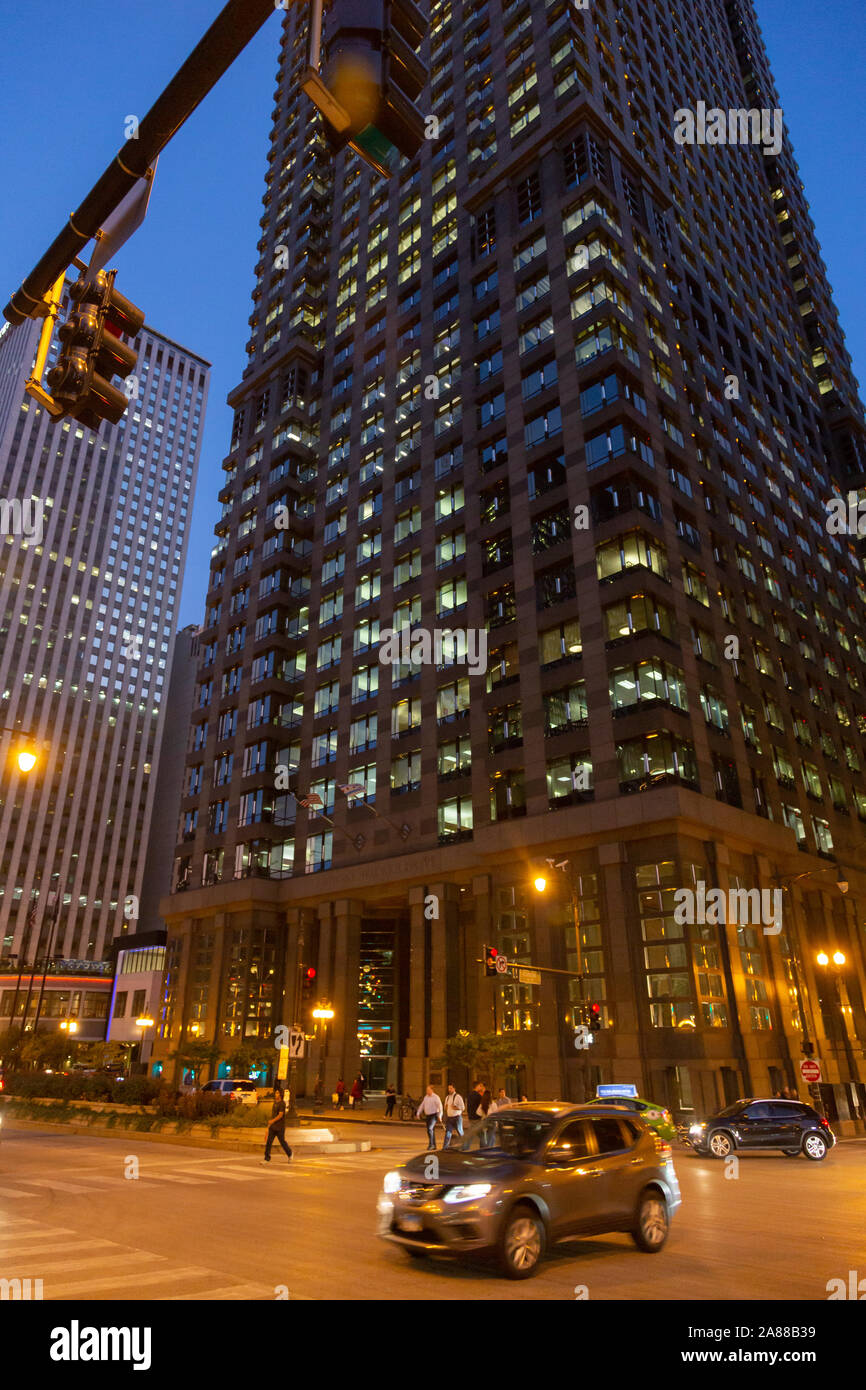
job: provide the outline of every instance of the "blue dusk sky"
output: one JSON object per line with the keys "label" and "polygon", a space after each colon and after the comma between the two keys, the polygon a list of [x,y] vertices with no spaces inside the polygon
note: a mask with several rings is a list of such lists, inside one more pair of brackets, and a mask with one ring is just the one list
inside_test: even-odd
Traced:
{"label": "blue dusk sky", "polygon": [[[232,422],[224,397],[239,382],[246,362],[245,350],[278,51],[281,17],[277,12],[162,155],[147,222],[117,257],[119,289],[146,310],[149,324],[212,362],[211,388],[180,617],[182,624],[201,622],[220,480]],[[2,303],[6,302],[121,145],[127,115],[141,117],[221,9],[221,0],[157,0],[122,6],[108,0],[40,0],[37,17],[33,6],[5,2],[0,13],[4,75],[0,90],[0,258]],[[856,372],[866,383],[866,287],[861,250],[866,209],[866,159],[861,131],[866,18],[864,0],[835,0],[818,7],[813,0],[757,0],[757,8],[780,96]]]}

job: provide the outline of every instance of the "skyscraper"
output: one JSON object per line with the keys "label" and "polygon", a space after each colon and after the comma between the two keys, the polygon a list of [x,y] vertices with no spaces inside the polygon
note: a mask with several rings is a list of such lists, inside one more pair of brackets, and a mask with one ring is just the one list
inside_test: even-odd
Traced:
{"label": "skyscraper", "polygon": [[[68,420],[56,426],[23,390],[33,364],[41,323],[0,328],[0,496],[7,505],[0,540],[0,724],[32,733],[38,749],[38,765],[25,777],[6,761],[15,736],[2,735],[4,755],[0,805],[0,955],[16,957],[16,969],[49,954],[61,961],[107,962],[113,938],[125,921],[134,931],[153,805],[156,764],[165,709],[167,657],[175,637],[177,610],[208,390],[209,364],[149,327],[136,339],[138,395],[117,427],[103,425],[97,433]],[[13,994],[5,989],[0,1014],[10,1016]]]}
{"label": "skyscraper", "polygon": [[[287,11],[273,118],[246,373],[230,400],[236,410],[207,605],[172,908],[162,1049],[192,1025],[226,1053],[300,1016],[299,968],[310,963],[333,1010],[325,1084],[362,1066],[371,1085],[440,1082],[442,1043],[462,1029],[512,1034],[525,1060],[513,1081],[529,1094],[575,1096],[602,1080],[625,1080],[682,1111],[795,1081],[800,1050],[818,1047],[841,1119],[855,1113],[866,1026],[861,921],[864,909],[866,589],[854,534],[830,526],[828,504],[864,483],[864,415],[750,0],[595,0],[589,8],[560,0],[440,0],[429,7],[430,141],[387,184],[349,154],[330,160],[317,117],[298,88],[305,43],[303,8]],[[816,949],[829,943],[847,955],[844,985],[821,973]],[[487,943],[524,971],[487,979],[479,962]],[[712,891],[725,892],[726,914],[706,910]],[[602,1027],[585,1041],[591,1004]]]}

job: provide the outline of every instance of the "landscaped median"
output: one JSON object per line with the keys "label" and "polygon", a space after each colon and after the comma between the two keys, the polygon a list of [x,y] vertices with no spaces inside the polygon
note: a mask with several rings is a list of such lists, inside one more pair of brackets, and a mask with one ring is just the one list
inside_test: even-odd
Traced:
{"label": "landscaped median", "polygon": [[[58,1128],[68,1132],[100,1136],[134,1134],[137,1139],[250,1152],[264,1147],[270,1111],[270,1105],[235,1105],[203,1118],[195,1114],[197,1106],[190,1104],[184,1107],[189,1113],[170,1113],[176,1106],[152,1104],[130,1105],[112,1102],[16,1095],[6,1093],[0,1097],[5,1130]],[[342,1140],[329,1129],[302,1122],[287,1127],[287,1140],[295,1152],[318,1153],[344,1153],[370,1150],[371,1142],[364,1140]],[[181,1098],[193,1103],[196,1097]]]}

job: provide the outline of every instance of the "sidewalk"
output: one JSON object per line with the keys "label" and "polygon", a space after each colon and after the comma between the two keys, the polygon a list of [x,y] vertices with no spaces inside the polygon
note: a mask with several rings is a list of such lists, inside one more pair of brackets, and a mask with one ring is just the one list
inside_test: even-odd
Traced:
{"label": "sidewalk", "polygon": [[394,1116],[389,1119],[385,1118],[385,1097],[374,1096],[364,1101],[361,1109],[346,1108],[339,1110],[333,1107],[329,1098],[320,1110],[314,1109],[311,1097],[304,1096],[297,1099],[297,1115],[304,1121],[316,1121],[323,1124],[340,1123],[346,1122],[356,1124],[384,1126],[400,1131],[406,1131],[422,1127],[422,1122],[416,1118],[402,1122],[397,1116],[396,1109]]}

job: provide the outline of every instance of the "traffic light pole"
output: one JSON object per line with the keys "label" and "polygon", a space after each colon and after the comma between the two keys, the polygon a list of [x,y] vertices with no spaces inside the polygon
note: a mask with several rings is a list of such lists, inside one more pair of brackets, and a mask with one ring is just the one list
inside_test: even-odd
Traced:
{"label": "traffic light pole", "polygon": [[123,200],[148,173],[154,161],[275,11],[274,0],[230,0],[138,126],[138,138],[126,142],[2,312],[8,321],[16,325],[43,314],[46,296],[87,244],[98,236],[105,222]]}

